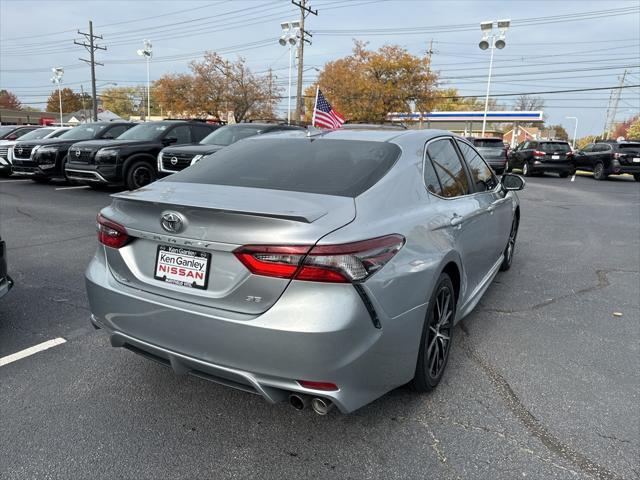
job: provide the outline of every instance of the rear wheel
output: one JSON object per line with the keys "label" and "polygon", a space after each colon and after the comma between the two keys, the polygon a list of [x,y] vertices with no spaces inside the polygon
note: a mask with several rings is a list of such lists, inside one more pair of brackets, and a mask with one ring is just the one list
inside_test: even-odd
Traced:
{"label": "rear wheel", "polygon": [[456,307],[455,294],[451,279],[446,273],[442,273],[439,278],[429,301],[427,313],[423,328],[415,375],[411,383],[412,388],[419,392],[427,392],[436,387],[441,379],[447,365],[451,344]]}
{"label": "rear wheel", "polygon": [[635,181],[636,181],[640,182],[640,173],[637,173],[633,174]]}
{"label": "rear wheel", "polygon": [[563,172],[559,173],[560,178],[567,178],[569,176],[569,172]]}
{"label": "rear wheel", "polygon": [[518,218],[514,216],[511,229],[509,238],[508,243],[503,254],[503,261],[500,267],[500,271],[506,271],[510,269],[515,251],[515,247],[517,235],[518,227]]}
{"label": "rear wheel", "polygon": [[527,160],[526,163],[525,161],[522,168],[522,172],[524,176],[528,177],[532,176],[532,174],[530,164]]}
{"label": "rear wheel", "polygon": [[608,177],[607,176],[605,172],[603,163],[599,162],[594,166],[594,173],[593,175],[595,180],[604,180]]}
{"label": "rear wheel", "polygon": [[130,190],[134,190],[140,188],[149,184],[156,180],[156,173],[154,167],[149,163],[145,161],[137,161],[132,164],[127,171],[125,178],[126,187]]}

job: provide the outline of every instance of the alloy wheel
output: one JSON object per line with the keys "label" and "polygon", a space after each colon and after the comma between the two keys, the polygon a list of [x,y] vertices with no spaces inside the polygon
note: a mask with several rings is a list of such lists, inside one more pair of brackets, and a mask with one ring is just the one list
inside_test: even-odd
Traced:
{"label": "alloy wheel", "polygon": [[443,371],[446,365],[449,351],[453,318],[454,304],[453,291],[446,285],[442,285],[438,291],[435,300],[435,304],[431,312],[431,317],[429,323],[429,329],[426,336],[426,370],[431,378],[439,378]]}
{"label": "alloy wheel", "polygon": [[140,188],[152,182],[152,173],[149,167],[145,166],[138,166],[134,171],[132,175],[134,183],[136,188]]}
{"label": "alloy wheel", "polygon": [[517,232],[517,223],[515,217],[513,221],[506,252],[506,257],[505,259],[507,264],[511,264],[513,257],[515,247]]}

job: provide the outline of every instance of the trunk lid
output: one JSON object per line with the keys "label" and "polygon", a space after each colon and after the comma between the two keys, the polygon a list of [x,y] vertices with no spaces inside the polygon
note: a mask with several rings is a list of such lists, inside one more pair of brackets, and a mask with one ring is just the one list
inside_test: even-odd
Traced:
{"label": "trunk lid", "polygon": [[[295,192],[200,184],[184,184],[162,180],[137,191],[116,194],[111,205],[102,211],[103,216],[124,226],[134,240],[120,249],[105,248],[109,267],[117,281],[130,287],[196,304],[247,314],[260,314],[272,306],[287,287],[289,280],[255,275],[251,274],[232,252],[240,246],[251,244],[312,245],[328,233],[351,222],[355,216],[354,198]],[[209,262],[206,286],[202,288],[171,284],[155,277],[160,246],[170,246],[208,254]],[[161,216],[169,211],[182,216],[184,228],[177,233],[169,233],[161,226]]]}

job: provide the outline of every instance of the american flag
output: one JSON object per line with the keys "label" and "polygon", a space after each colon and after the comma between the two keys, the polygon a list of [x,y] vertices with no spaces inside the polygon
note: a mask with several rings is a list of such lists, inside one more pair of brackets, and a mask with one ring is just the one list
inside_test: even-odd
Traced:
{"label": "american flag", "polygon": [[313,114],[313,126],[335,129],[340,128],[345,121],[343,115],[336,111],[325,98],[320,90],[318,89],[316,97],[316,101]]}

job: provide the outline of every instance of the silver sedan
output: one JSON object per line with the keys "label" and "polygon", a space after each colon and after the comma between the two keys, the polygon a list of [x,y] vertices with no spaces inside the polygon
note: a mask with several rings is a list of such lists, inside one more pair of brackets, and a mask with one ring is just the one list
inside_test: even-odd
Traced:
{"label": "silver sedan", "polygon": [[519,201],[514,191],[524,187],[522,178],[507,173],[499,180],[470,143],[446,131],[341,130],[315,134],[298,132],[247,139],[231,146],[181,172],[133,192],[119,193],[98,216],[99,247],[86,272],[92,324],[108,332],[112,346],[125,348],[171,367],[178,374],[191,374],[262,396],[270,402],[288,401],[298,409],[309,405],[322,415],[335,405],[342,412],[351,412],[406,382],[422,393],[434,389],[444,375],[456,323],[473,309],[498,272],[511,266],[520,216]]}

